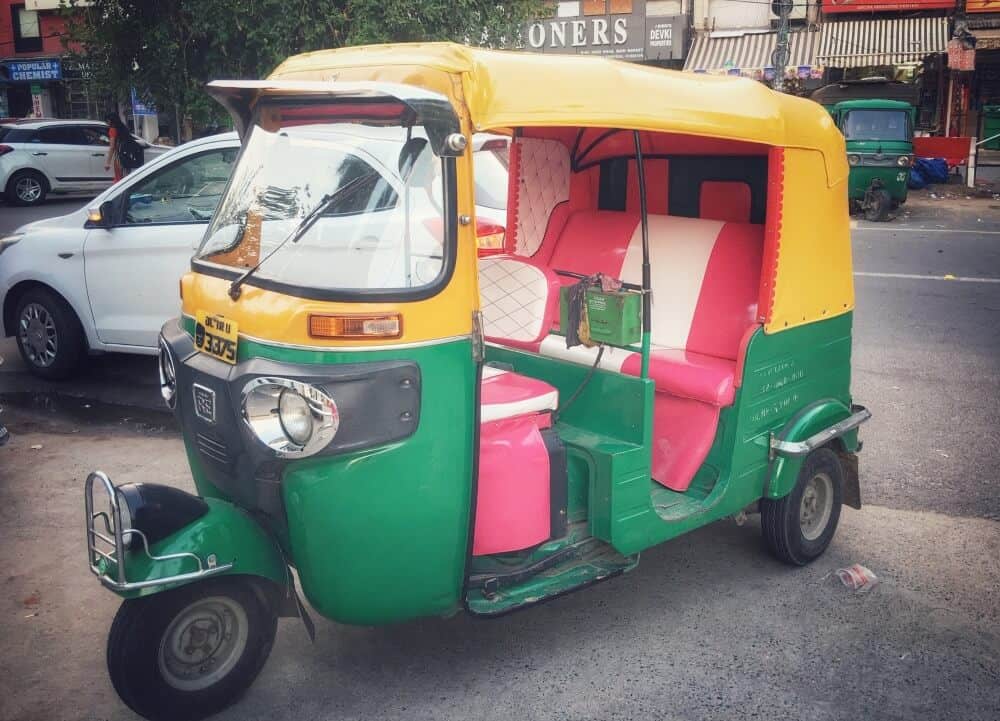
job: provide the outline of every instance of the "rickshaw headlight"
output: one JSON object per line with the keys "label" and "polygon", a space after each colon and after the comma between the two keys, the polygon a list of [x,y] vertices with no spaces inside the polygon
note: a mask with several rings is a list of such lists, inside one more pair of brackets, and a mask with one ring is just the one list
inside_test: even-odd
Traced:
{"label": "rickshaw headlight", "polygon": [[294,390],[286,389],[279,395],[279,420],[287,436],[295,443],[301,446],[305,446],[311,438],[313,431],[313,417],[307,400]]}
{"label": "rickshaw headlight", "polygon": [[319,452],[331,442],[339,428],[339,411],[336,403],[330,395],[321,388],[300,381],[271,377],[260,377],[250,381],[243,389],[243,420],[255,437],[278,456],[286,458],[306,457]]}
{"label": "rickshaw headlight", "polygon": [[910,166],[910,156],[902,155],[897,158],[897,165],[902,167],[906,167]]}
{"label": "rickshaw headlight", "polygon": [[861,160],[859,155],[853,154],[849,154],[848,159],[849,165],[854,166],[859,165]]}

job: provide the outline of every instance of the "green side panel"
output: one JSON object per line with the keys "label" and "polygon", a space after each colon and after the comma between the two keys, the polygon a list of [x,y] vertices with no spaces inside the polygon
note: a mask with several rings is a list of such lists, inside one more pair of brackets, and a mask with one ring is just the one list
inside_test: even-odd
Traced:
{"label": "green side panel", "polygon": [[[245,512],[232,504],[215,498],[205,498],[210,508],[208,513],[180,530],[151,546],[150,553],[156,557],[178,553],[194,553],[201,559],[203,567],[207,567],[208,556],[215,555],[218,566],[233,563],[233,568],[218,575],[248,575],[266,578],[284,588],[287,581],[287,568],[276,540]],[[153,561],[141,550],[130,550],[126,556],[127,582],[147,581],[197,571],[197,563],[189,558]],[[151,595],[185,583],[155,586],[118,594],[125,598]],[[115,578],[116,571],[113,567],[108,569],[108,574]]]}
{"label": "green side panel", "polygon": [[470,340],[385,351],[329,352],[288,349],[252,343],[241,343],[241,354],[297,363],[336,364],[405,359],[420,366],[422,390],[419,426],[414,434],[403,441],[350,454],[304,459],[288,464],[283,479],[283,494],[288,522],[290,551],[305,595],[318,612],[341,623],[379,624],[453,612],[460,607],[470,522],[475,373]]}

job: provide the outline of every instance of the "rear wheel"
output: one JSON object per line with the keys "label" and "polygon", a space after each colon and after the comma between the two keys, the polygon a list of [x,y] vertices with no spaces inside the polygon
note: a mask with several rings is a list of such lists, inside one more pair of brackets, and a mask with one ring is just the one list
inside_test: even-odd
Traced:
{"label": "rear wheel", "polygon": [[277,618],[273,609],[258,596],[247,582],[237,578],[223,578],[189,585],[150,596],[124,601],[115,618],[108,638],[107,661],[110,676],[116,692],[133,711],[152,721],[191,721],[211,715],[232,704],[248,688],[262,668],[270,652],[275,635]]}
{"label": "rear wheel", "polygon": [[13,174],[8,182],[6,189],[6,196],[9,202],[15,205],[26,206],[37,205],[44,201],[49,189],[47,181],[41,173],[31,170],[22,170]]}
{"label": "rear wheel", "polygon": [[804,565],[822,555],[833,538],[841,513],[844,475],[838,456],[828,448],[819,448],[805,458],[795,486],[787,496],[778,500],[767,499],[761,500],[761,522],[765,542],[771,553],[784,562],[794,565]]}
{"label": "rear wheel", "polygon": [[86,347],[86,340],[78,318],[66,301],[53,292],[44,288],[34,288],[27,291],[19,298],[16,311],[16,335],[19,350],[23,359],[33,373],[47,379],[60,379],[68,377],[77,369]]}

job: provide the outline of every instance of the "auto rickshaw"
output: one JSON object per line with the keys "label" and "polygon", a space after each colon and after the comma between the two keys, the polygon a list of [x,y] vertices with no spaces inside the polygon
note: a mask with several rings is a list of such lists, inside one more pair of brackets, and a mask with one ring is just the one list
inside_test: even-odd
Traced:
{"label": "auto rickshaw", "polygon": [[[685,74],[592,57],[539,56],[434,43],[350,48],[292,57],[265,80],[212,82],[207,90],[230,111],[244,144],[235,171],[181,286],[181,316],[163,326],[159,364],[163,398],[178,417],[198,496],[154,483],[119,485],[98,471],[87,477],[85,496],[89,568],[124,600],[109,633],[107,657],[112,684],[128,706],[149,719],[198,719],[232,703],[265,665],[280,616],[298,616],[313,633],[307,606],[341,624],[377,625],[460,612],[495,618],[633,570],[643,550],[718,520],[759,512],[765,545],[783,562],[806,565],[828,548],[844,504],[859,508],[858,428],[871,414],[851,401],[850,381],[853,297],[844,141],[828,114],[812,102],[776,93],[753,81]],[[478,254],[470,138],[482,130],[510,135],[508,212],[503,254]]]}
{"label": "auto rickshaw", "polygon": [[[869,221],[884,221],[890,219],[890,212],[907,200],[909,172],[914,159],[913,135],[917,109],[910,98],[915,87],[878,78],[859,81],[833,84],[816,91],[811,98],[824,105],[845,136],[849,168],[848,196],[852,207],[863,212]],[[894,98],[879,97],[880,93]]]}

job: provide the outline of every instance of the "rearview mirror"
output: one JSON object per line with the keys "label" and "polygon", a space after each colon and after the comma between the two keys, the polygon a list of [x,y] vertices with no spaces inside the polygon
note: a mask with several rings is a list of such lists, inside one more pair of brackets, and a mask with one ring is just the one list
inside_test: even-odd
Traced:
{"label": "rearview mirror", "polygon": [[111,201],[104,201],[100,206],[88,208],[88,215],[85,227],[90,228],[109,228],[112,224],[112,217],[113,205]]}

